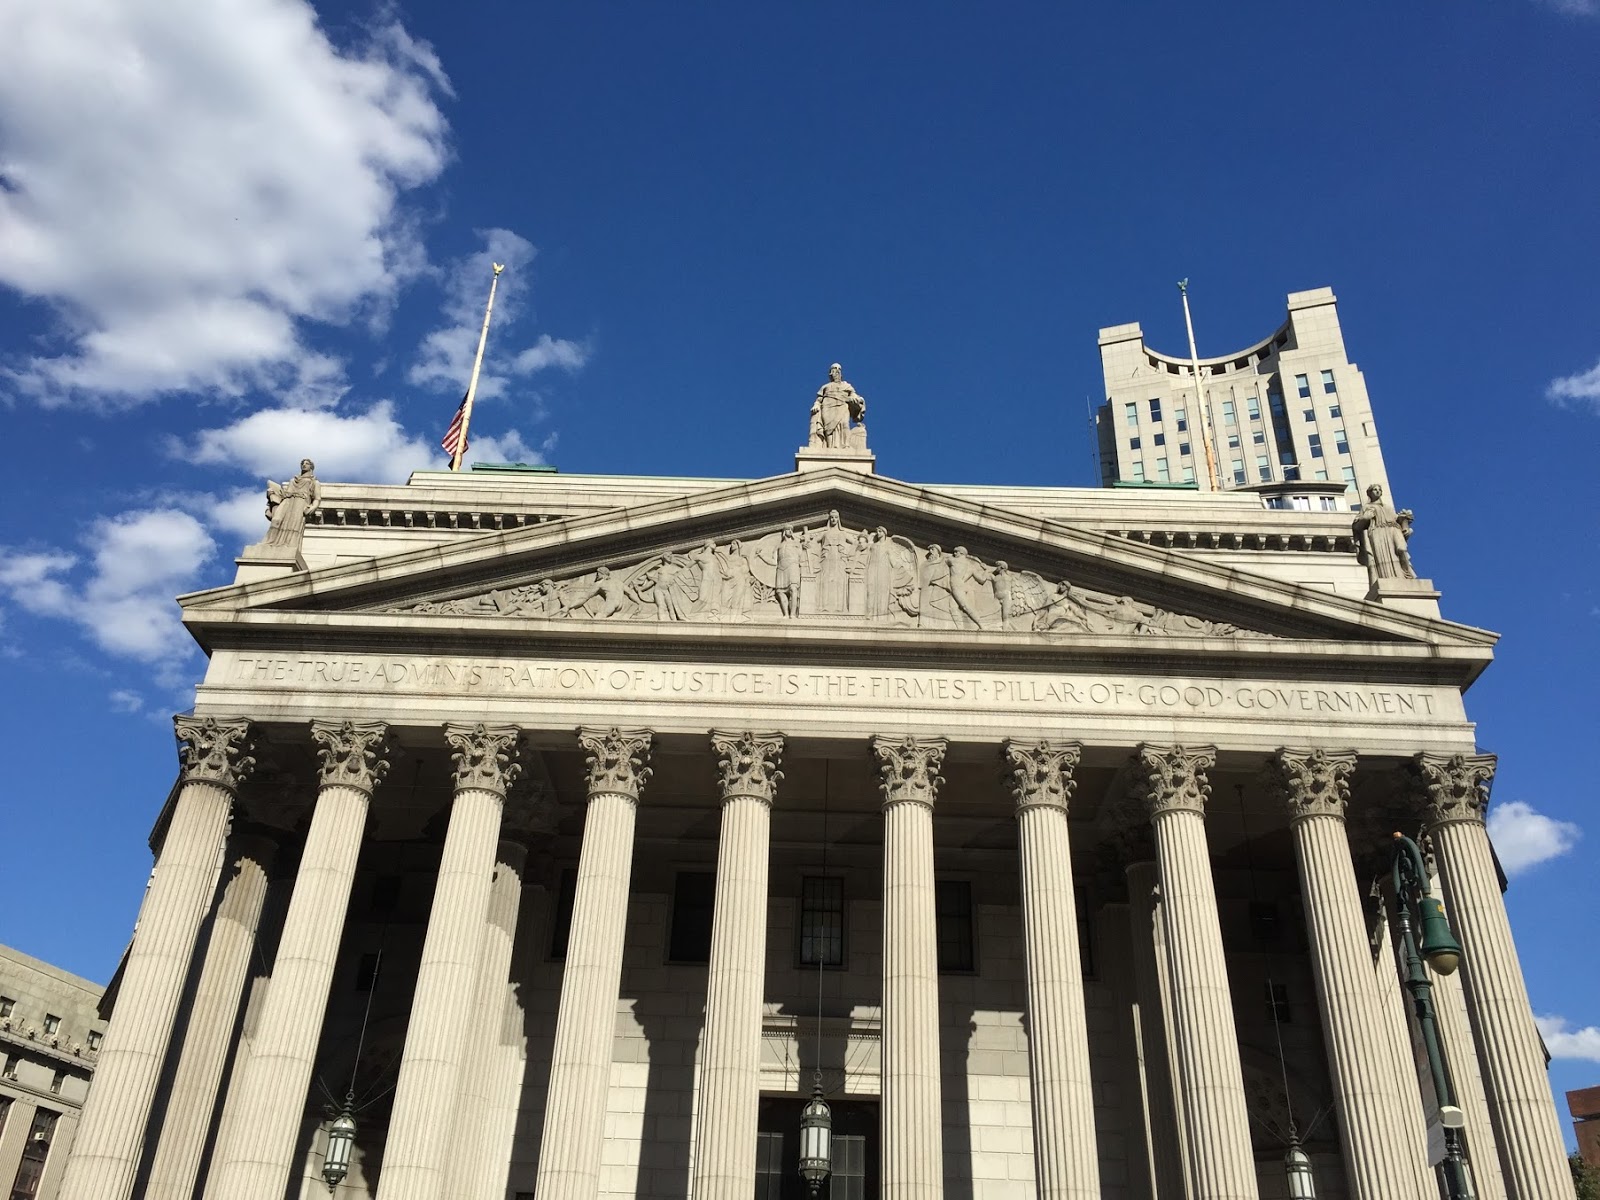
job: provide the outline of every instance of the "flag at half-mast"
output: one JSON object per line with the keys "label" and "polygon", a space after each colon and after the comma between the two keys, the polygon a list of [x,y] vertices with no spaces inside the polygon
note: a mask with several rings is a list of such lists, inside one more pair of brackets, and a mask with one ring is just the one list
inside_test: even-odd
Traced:
{"label": "flag at half-mast", "polygon": [[498,279],[505,266],[496,262],[493,266],[493,277],[473,367],[466,392],[441,442],[441,446],[450,457],[450,470],[459,472],[468,443],[468,432],[485,349]]}
{"label": "flag at half-mast", "polygon": [[465,393],[440,444],[447,455],[453,460],[460,454],[464,454],[467,448],[467,441],[465,436],[467,399]]}

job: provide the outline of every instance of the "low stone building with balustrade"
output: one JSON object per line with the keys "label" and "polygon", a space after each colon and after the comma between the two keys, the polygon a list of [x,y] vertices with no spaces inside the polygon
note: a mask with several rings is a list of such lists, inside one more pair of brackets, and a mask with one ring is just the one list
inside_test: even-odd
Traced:
{"label": "low stone building with balustrade", "polygon": [[312,465],[277,492],[270,536],[241,555],[236,583],[182,598],[183,619],[210,658],[191,713],[178,718],[179,779],[157,828],[158,858],[64,1191],[70,1200],[350,1199],[806,1196],[798,1155],[803,1103],[816,1091],[830,1108],[827,1196],[1265,1199],[1290,1195],[1285,1155],[1299,1146],[1319,1197],[1382,1200],[1440,1194],[1426,1121],[1436,1098],[1397,972],[1390,865],[1394,830],[1422,837],[1464,954],[1460,972],[1431,980],[1471,1178],[1484,1200],[1545,1200],[1569,1194],[1562,1140],[1483,822],[1495,761],[1478,746],[1462,695],[1490,662],[1495,635],[1441,617],[1438,595],[1401,554],[1409,529],[1379,496],[1360,514],[1268,505],[1248,492],[916,485],[877,472],[855,393],[837,371],[821,391],[795,471],[741,480],[578,476],[511,468],[417,473],[405,487],[316,482]]}

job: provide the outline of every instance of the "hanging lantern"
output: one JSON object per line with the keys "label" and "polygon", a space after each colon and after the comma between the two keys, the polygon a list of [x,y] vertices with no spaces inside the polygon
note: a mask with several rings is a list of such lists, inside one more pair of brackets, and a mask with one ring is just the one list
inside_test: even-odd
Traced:
{"label": "hanging lantern", "polygon": [[1296,1135],[1291,1134],[1290,1146],[1285,1156],[1285,1163],[1288,1185],[1288,1195],[1291,1200],[1315,1200],[1316,1194],[1312,1166],[1308,1157],[1304,1152]]}
{"label": "hanging lantern", "polygon": [[329,1129],[322,1176],[330,1191],[334,1191],[348,1174],[356,1130],[356,1124],[351,1113],[351,1096],[347,1095],[345,1104]]}
{"label": "hanging lantern", "polygon": [[819,1082],[814,1088],[813,1094],[801,1113],[799,1172],[809,1186],[812,1196],[816,1196],[831,1172],[831,1110],[823,1098]]}
{"label": "hanging lantern", "polygon": [[1432,895],[1425,894],[1419,898],[1418,907],[1422,932],[1422,955],[1438,975],[1450,975],[1457,969],[1462,953],[1462,949],[1452,932],[1441,901]]}

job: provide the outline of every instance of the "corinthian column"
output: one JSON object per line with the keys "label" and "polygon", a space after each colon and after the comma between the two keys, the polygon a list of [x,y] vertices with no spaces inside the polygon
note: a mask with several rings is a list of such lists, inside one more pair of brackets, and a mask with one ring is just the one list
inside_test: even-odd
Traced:
{"label": "corinthian column", "polygon": [[538,1200],[591,1200],[596,1196],[626,923],[635,820],[639,793],[651,772],[648,763],[652,737],[650,731],[581,728],[578,741],[588,753],[588,802],[568,946],[555,1032],[536,1187]]}
{"label": "corinthian column", "polygon": [[1430,831],[1455,931],[1463,948],[1462,972],[1469,1016],[1476,1038],[1486,1097],[1500,1151],[1509,1200],[1543,1200],[1574,1195],[1563,1139],[1546,1073],[1543,1052],[1505,910],[1484,821],[1496,761],[1493,755],[1449,756],[1422,753],[1413,761],[1427,801]]}
{"label": "corinthian column", "polygon": [[1004,747],[1007,781],[1017,805],[1028,997],[1027,1012],[1037,1195],[1042,1198],[1070,1197],[1079,1200],[1098,1200],[1100,1191],[1086,1020],[1068,822],[1068,803],[1075,784],[1072,774],[1082,754],[1079,743],[1007,742]]}
{"label": "corinthian column", "polygon": [[761,1027],[765,965],[769,860],[770,807],[781,773],[782,736],[712,733],[711,743],[718,756],[722,812],[701,1058],[692,1194],[699,1200],[747,1200],[755,1181]]}
{"label": "corinthian column", "polygon": [[271,866],[277,851],[276,839],[256,828],[237,833],[229,839],[230,871],[212,924],[157,1146],[144,1195],[147,1200],[191,1200],[237,1022],[244,986],[249,974]]}
{"label": "corinthian column", "polygon": [[321,762],[319,791],[292,892],[254,1042],[238,1085],[238,1119],[229,1126],[226,1143],[218,1147],[205,1194],[211,1200],[281,1200],[287,1188],[364,830],[370,798],[389,768],[387,728],[383,723],[313,721],[310,728]]}
{"label": "corinthian column", "polygon": [[1176,1048],[1193,1200],[1256,1200],[1258,1194],[1237,1040],[1203,816],[1211,788],[1205,773],[1216,762],[1214,749],[1140,745],[1135,760],[1142,796],[1151,813],[1162,892],[1162,911],[1171,987],[1173,1040]]}
{"label": "corinthian column", "polygon": [[1413,1191],[1417,1180],[1405,1131],[1409,1113],[1401,1112],[1393,1068],[1386,1057],[1390,1047],[1372,969],[1372,960],[1345,827],[1350,778],[1356,754],[1281,749],[1268,763],[1268,784],[1288,809],[1294,836],[1316,988],[1345,1162],[1347,1185],[1352,1200],[1386,1200]]}
{"label": "corinthian column", "polygon": [[112,1019],[59,1194],[67,1200],[123,1200],[131,1194],[150,1111],[200,927],[213,899],[231,808],[238,787],[253,765],[248,722],[181,716],[174,719],[183,779],[128,955]]}
{"label": "corinthian column", "polygon": [[454,1200],[503,1200],[508,1163],[501,1152],[496,1112],[505,1098],[500,1094],[510,1086],[504,1068],[503,1039],[509,975],[521,904],[528,840],[546,838],[556,830],[557,807],[541,783],[522,786],[508,794],[493,874],[487,917],[474,988],[467,1046],[460,1073],[453,1133],[448,1143],[452,1165],[445,1175],[444,1195]]}
{"label": "corinthian column", "polygon": [[935,1200],[943,1195],[943,1178],[936,913],[933,859],[932,817],[946,744],[943,739],[879,738],[872,741],[879,764],[885,821],[884,848],[881,1129],[882,1194],[888,1200]]}
{"label": "corinthian column", "polygon": [[460,1068],[472,1024],[461,1019],[462,1005],[474,996],[480,953],[483,948],[505,793],[521,769],[516,761],[521,731],[515,726],[476,725],[446,724],[444,728],[455,765],[454,796],[409,1018],[378,1188],[378,1200],[435,1200],[442,1193],[444,1160],[454,1115]]}

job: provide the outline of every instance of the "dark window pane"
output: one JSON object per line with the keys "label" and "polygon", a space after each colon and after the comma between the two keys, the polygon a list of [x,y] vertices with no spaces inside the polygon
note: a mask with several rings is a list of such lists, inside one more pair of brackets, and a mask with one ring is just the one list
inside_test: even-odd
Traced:
{"label": "dark window pane", "polygon": [[835,877],[807,877],[802,880],[800,928],[800,961],[803,966],[842,966],[844,962],[844,927],[843,880]]}
{"label": "dark window pane", "polygon": [[938,966],[939,971],[970,971],[974,969],[973,927],[971,885],[965,881],[937,881],[936,886],[936,915]]}
{"label": "dark window pane", "polygon": [[552,926],[551,959],[565,960],[572,921],[576,887],[576,870],[568,869],[563,871],[554,907]]}
{"label": "dark window pane", "polygon": [[715,888],[715,875],[705,872],[682,872],[676,876],[670,931],[668,957],[672,962],[701,963],[709,961]]}

